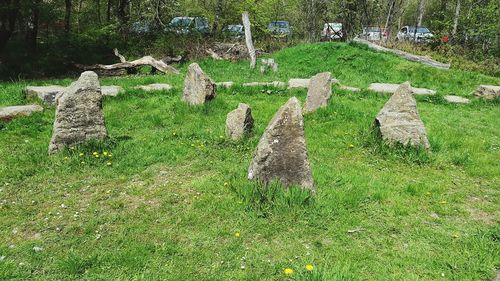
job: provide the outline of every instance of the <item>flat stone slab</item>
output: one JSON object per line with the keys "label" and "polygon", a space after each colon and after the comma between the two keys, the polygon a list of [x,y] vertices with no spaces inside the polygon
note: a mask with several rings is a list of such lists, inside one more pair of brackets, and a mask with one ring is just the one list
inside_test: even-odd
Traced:
{"label": "flat stone slab", "polygon": [[113,86],[101,86],[101,92],[103,96],[116,96],[120,93],[123,92],[123,88],[119,86],[117,86],[111,85]]}
{"label": "flat stone slab", "polygon": [[470,103],[470,100],[466,98],[458,96],[452,95],[446,95],[448,96],[444,96],[444,98],[447,102],[451,103],[466,104]]}
{"label": "flat stone slab", "polygon": [[62,86],[56,85],[50,85],[48,86],[27,86],[25,90],[26,96],[29,97],[37,97],[44,102],[50,105],[54,105],[56,96],[61,93],[67,88]]}
{"label": "flat stone slab", "polygon": [[[302,88],[306,88],[306,90],[309,86],[310,82],[311,79],[305,78],[293,78],[288,81],[288,89]],[[331,81],[332,84],[340,84],[340,81],[334,78],[332,78]]]}
{"label": "flat stone slab", "polygon": [[492,100],[500,97],[500,86],[488,85],[480,85],[476,91],[474,93],[475,96],[481,98],[489,100]]}
{"label": "flat stone slab", "polygon": [[295,79],[290,79],[288,82],[288,89],[301,88],[308,88],[310,83],[310,79],[301,79],[297,78]]}
{"label": "flat stone slab", "polygon": [[234,82],[230,81],[226,81],[228,82],[217,82],[215,83],[217,87],[228,88],[232,87],[233,85],[234,87]]}
{"label": "flat stone slab", "polygon": [[[50,85],[48,86],[26,86],[25,92],[27,97],[37,97],[45,103],[49,105],[55,105],[55,100],[57,95],[61,94],[67,87],[56,85]],[[103,96],[116,96],[123,91],[123,87],[117,86],[112,85],[110,86],[101,86],[101,91]]]}
{"label": "flat stone slab", "polygon": [[[371,83],[368,89],[372,91],[383,93],[395,93],[398,88],[399,88],[400,84],[379,83]],[[412,93],[416,95],[435,95],[436,91],[424,88],[418,88],[412,87]]]}
{"label": "flat stone slab", "polygon": [[341,84],[340,89],[353,92],[359,92],[362,90],[359,88],[343,85],[342,86]]}
{"label": "flat stone slab", "polygon": [[21,105],[23,106],[18,106],[0,107],[0,120],[3,121],[9,121],[13,119],[14,118],[22,116],[29,116],[34,112],[39,112],[43,111],[43,107],[39,105]]}
{"label": "flat stone slab", "polygon": [[172,89],[172,86],[168,84],[156,83],[152,84],[146,85],[140,85],[135,87],[136,89],[140,89],[146,91],[164,91]]}
{"label": "flat stone slab", "polygon": [[284,82],[278,81],[274,81],[272,82],[254,82],[244,83],[243,86],[248,87],[263,86],[280,87],[284,87],[286,86]]}

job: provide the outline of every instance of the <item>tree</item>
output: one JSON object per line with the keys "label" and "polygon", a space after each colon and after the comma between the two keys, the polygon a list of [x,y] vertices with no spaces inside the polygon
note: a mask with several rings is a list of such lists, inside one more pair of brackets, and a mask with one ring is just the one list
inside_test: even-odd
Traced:
{"label": "tree", "polygon": [[0,53],[1,53],[10,39],[14,30],[16,21],[18,17],[20,8],[20,0],[3,0],[5,1],[0,7]]}
{"label": "tree", "polygon": [[70,32],[71,26],[71,18],[72,4],[71,0],[65,0],[65,21],[64,19],[65,25],[65,32],[68,33]]}

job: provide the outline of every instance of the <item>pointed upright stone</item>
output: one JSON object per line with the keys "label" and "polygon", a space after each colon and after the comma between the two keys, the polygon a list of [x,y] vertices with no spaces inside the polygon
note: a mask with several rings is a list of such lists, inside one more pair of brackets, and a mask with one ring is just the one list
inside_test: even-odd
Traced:
{"label": "pointed upright stone", "polygon": [[251,113],[251,108],[246,104],[240,102],[238,108],[228,113],[227,115],[225,131],[227,137],[233,140],[238,140],[242,138],[246,134],[250,133],[253,128],[253,124],[254,120]]}
{"label": "pointed upright stone", "polygon": [[399,87],[382,109],[377,116],[374,123],[374,127],[380,134],[382,139],[390,143],[396,143],[429,149],[430,145],[427,136],[426,130],[424,124],[420,118],[410,84],[407,82],[400,85]]}
{"label": "pointed upright stone", "polygon": [[273,180],[278,180],[285,186],[294,185],[298,185],[305,189],[314,190],[314,185],[309,163],[308,156],[304,134],[304,126],[300,103],[295,97],[291,97],[286,104],[281,107],[271,120],[259,142],[248,171],[248,178],[251,180],[258,180],[267,183]]}
{"label": "pointed upright stone", "polygon": [[200,105],[216,97],[216,86],[213,80],[209,76],[205,74],[197,63],[192,63],[188,68],[188,69],[184,84],[184,90],[182,99],[186,102],[191,105]]}
{"label": "pointed upright stone", "polygon": [[56,114],[54,124],[52,138],[49,147],[49,155],[60,151],[66,147],[81,144],[91,139],[97,139],[101,140],[107,138],[107,131],[105,125],[102,107],[102,98],[101,89],[97,74],[91,71],[87,71],[82,73],[78,81],[74,82],[59,95],[56,98]]}
{"label": "pointed upright stone", "polygon": [[332,93],[331,86],[332,80],[330,72],[324,72],[316,75],[312,77],[309,84],[307,98],[304,107],[304,113],[310,113],[315,111],[321,107],[326,107],[330,99]]}

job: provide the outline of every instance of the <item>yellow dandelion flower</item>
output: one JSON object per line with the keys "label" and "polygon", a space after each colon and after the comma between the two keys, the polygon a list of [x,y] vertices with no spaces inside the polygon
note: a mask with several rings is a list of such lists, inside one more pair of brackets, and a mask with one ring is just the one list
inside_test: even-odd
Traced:
{"label": "yellow dandelion flower", "polygon": [[68,160],[68,157],[64,157],[64,160]]}
{"label": "yellow dandelion flower", "polygon": [[110,153],[109,152],[108,157],[112,157],[112,154]]}
{"label": "yellow dandelion flower", "polygon": [[98,152],[93,152],[93,155],[98,155]]}
{"label": "yellow dandelion flower", "polygon": [[109,152],[105,151],[103,153],[104,156],[108,155],[108,153]]}
{"label": "yellow dandelion flower", "polygon": [[107,162],[107,165],[110,166],[112,165],[112,162]]}
{"label": "yellow dandelion flower", "polygon": [[441,204],[447,204],[447,201],[444,200],[439,203]]}
{"label": "yellow dandelion flower", "polygon": [[225,182],[224,185],[225,186],[227,187],[228,186],[228,182]]}
{"label": "yellow dandelion flower", "polygon": [[222,135],[218,136],[222,139],[225,137]]}
{"label": "yellow dandelion flower", "polygon": [[84,153],[79,153],[79,156],[84,156]]}
{"label": "yellow dandelion flower", "polygon": [[99,158],[99,155],[95,155],[95,158]]}
{"label": "yellow dandelion flower", "polygon": [[354,148],[354,145],[352,144],[349,145],[350,148]]}
{"label": "yellow dandelion flower", "polygon": [[285,268],[283,272],[284,274],[284,275],[288,276],[292,276],[294,274],[294,270],[291,268]]}
{"label": "yellow dandelion flower", "polygon": [[235,232],[234,236],[235,234],[235,237],[240,237],[240,232]]}
{"label": "yellow dandelion flower", "polygon": [[85,164],[84,160],[83,162],[82,160],[81,164]]}
{"label": "yellow dandelion flower", "polygon": [[308,264],[305,266],[306,270],[310,272],[314,270],[314,266],[312,264]]}

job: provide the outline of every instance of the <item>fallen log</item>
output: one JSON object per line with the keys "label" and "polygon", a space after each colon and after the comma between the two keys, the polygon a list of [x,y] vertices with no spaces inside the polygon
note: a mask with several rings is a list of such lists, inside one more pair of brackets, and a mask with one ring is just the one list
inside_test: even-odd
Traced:
{"label": "fallen log", "polygon": [[85,70],[91,70],[103,73],[99,70],[107,71],[111,73],[115,71],[125,70],[129,73],[134,73],[136,68],[142,66],[148,65],[152,67],[152,72],[155,72],[157,70],[162,72],[166,74],[170,73],[179,74],[179,71],[175,68],[169,65],[163,61],[154,59],[152,56],[145,56],[139,59],[131,61],[126,61],[125,57],[119,54],[118,50],[115,47],[114,54],[120,59],[120,63],[117,63],[109,65],[98,64],[92,65],[78,65],[76,66]]}
{"label": "fallen log", "polygon": [[356,38],[352,40],[359,43],[366,44],[370,48],[378,51],[385,52],[389,52],[397,55],[408,60],[428,65],[435,68],[444,69],[449,69],[451,64],[447,64],[439,62],[427,57],[416,55],[399,50],[386,48],[384,47],[360,38]]}

